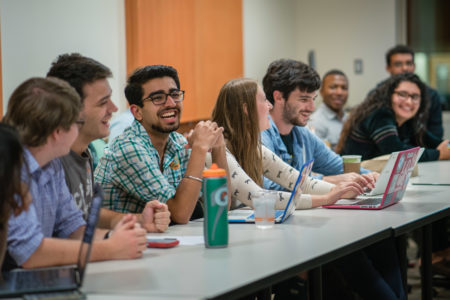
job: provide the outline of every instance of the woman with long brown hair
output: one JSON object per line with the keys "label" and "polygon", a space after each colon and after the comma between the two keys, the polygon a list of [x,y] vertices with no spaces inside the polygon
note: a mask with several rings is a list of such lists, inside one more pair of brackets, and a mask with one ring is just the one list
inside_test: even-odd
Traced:
{"label": "woman with long brown hair", "polygon": [[[251,194],[262,189],[264,176],[290,190],[298,176],[299,172],[284,162],[276,155],[260,143],[260,132],[270,127],[268,116],[272,105],[268,102],[262,89],[254,80],[242,78],[229,81],[222,87],[212,114],[212,120],[224,128],[224,135],[227,147],[227,160],[230,177],[231,208],[237,207],[241,203],[252,207]],[[295,201],[297,209],[304,209],[333,203],[342,198],[351,198],[362,192],[362,187],[356,183],[343,183],[336,185],[308,177],[302,189],[302,195]],[[362,291],[363,295],[371,293],[380,299],[403,299],[404,297],[390,297],[392,293],[391,284],[400,295],[402,290],[398,263],[387,264],[379,269],[388,274],[392,280],[385,281],[377,272],[370,258],[362,251],[358,251],[355,255],[351,255],[348,259],[354,259],[351,264],[355,268],[345,268],[353,271],[360,268],[357,273],[362,275],[362,284],[369,281],[364,279],[365,274],[377,280],[378,284],[373,288],[367,288],[367,292]],[[287,299],[290,290],[300,291],[298,277],[294,277],[274,288],[276,299]],[[279,192],[280,199],[276,203],[276,209],[283,209],[290,196],[290,192]],[[393,253],[391,240],[384,244],[379,246],[388,253]],[[293,297],[303,299],[299,294]],[[343,259],[344,265],[349,261]]]}
{"label": "woman with long brown hair", "polygon": [[363,102],[354,109],[342,130],[340,140],[335,151],[342,154],[361,154],[363,160],[386,154],[419,146],[426,148],[419,161],[450,160],[450,150],[448,146],[449,140],[440,140],[427,131],[425,126],[427,122],[429,101],[426,91],[426,87],[416,74],[405,73],[393,76],[369,95]]}
{"label": "woman with long brown hair", "polygon": [[[299,172],[284,162],[272,152],[261,144],[260,137],[260,132],[270,127],[268,116],[272,106],[267,100],[262,89],[254,80],[239,78],[227,82],[221,89],[212,114],[212,120],[224,128],[224,135],[227,147],[227,159],[231,183],[231,208],[235,208],[241,203],[252,207],[251,194],[263,188],[263,175],[291,191]],[[344,183],[335,185],[316,179],[308,178],[302,188],[302,195],[295,201],[297,210],[331,204],[343,197],[353,197],[362,192],[362,187],[356,183]],[[276,209],[283,209],[290,196],[290,192],[279,192],[280,199],[276,203]]]}
{"label": "woman with long brown hair", "polygon": [[29,198],[26,186],[21,180],[21,171],[23,160],[23,149],[16,131],[8,125],[0,123],[0,204],[0,265],[2,265],[6,249],[6,245],[8,229],[8,220],[11,214],[18,215],[22,210],[28,206],[29,202]]}

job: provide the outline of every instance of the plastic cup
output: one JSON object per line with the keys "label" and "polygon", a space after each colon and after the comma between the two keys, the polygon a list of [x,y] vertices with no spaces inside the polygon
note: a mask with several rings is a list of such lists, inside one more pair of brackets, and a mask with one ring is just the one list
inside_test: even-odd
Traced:
{"label": "plastic cup", "polygon": [[277,191],[260,191],[252,194],[252,200],[254,208],[254,214],[256,227],[261,229],[265,229],[273,227],[275,219],[275,203],[277,196]]}
{"label": "plastic cup", "polygon": [[347,173],[354,172],[359,174],[360,172],[361,160],[362,156],[360,155],[344,155],[342,156],[343,162],[344,173]]}

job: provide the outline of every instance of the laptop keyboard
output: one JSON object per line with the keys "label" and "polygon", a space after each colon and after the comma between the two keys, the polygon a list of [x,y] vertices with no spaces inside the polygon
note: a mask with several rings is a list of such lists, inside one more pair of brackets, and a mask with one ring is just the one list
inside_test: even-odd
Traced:
{"label": "laptop keyboard", "polygon": [[[376,198],[371,197],[370,199],[364,199],[355,203],[355,204],[360,205],[380,205],[383,197],[374,197]],[[358,197],[357,199],[359,199]]]}
{"label": "laptop keyboard", "polygon": [[30,294],[24,295],[23,299],[26,300],[38,300],[42,299],[49,300],[81,300],[86,299],[86,295],[81,292],[77,290],[73,290],[75,291],[61,292],[44,293],[38,294]]}
{"label": "laptop keyboard", "polygon": [[7,276],[16,279],[11,282],[12,286],[15,290],[25,291],[44,290],[48,288],[51,289],[57,287],[66,287],[74,284],[74,270],[72,266],[68,268],[47,269],[43,270],[26,270],[13,272],[9,272]]}
{"label": "laptop keyboard", "polygon": [[40,274],[33,274],[33,272],[29,272],[25,271],[17,273],[17,277],[16,281],[18,289],[24,289],[22,290],[31,289],[35,289],[38,285],[38,287],[53,286],[56,282],[60,280],[60,270],[46,270]]}

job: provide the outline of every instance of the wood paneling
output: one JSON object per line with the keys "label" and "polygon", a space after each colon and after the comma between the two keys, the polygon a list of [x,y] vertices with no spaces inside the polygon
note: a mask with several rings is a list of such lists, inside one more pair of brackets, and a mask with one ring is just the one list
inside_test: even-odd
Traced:
{"label": "wood paneling", "polygon": [[243,76],[242,19],[242,0],[237,0],[125,0],[126,22],[127,68],[128,75],[137,67],[154,64],[164,64],[173,66],[178,70],[182,89],[186,90],[186,96],[183,105],[182,121],[184,122],[209,118],[220,88],[224,83],[230,79]]}

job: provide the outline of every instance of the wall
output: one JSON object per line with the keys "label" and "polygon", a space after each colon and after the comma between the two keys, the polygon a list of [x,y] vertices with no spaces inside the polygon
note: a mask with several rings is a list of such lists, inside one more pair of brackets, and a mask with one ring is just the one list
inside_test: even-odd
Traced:
{"label": "wall", "polygon": [[[270,61],[278,58],[289,57],[306,62],[309,50],[315,50],[316,68],[321,76],[331,68],[338,68],[345,72],[349,78],[350,86],[349,104],[353,105],[360,102],[371,88],[379,81],[387,77],[384,67],[384,52],[396,43],[396,10],[395,1],[389,0],[342,0],[338,1],[318,0],[294,0],[272,1],[244,0],[244,64],[245,75],[256,79],[261,80]],[[354,59],[363,59],[363,74],[355,74],[353,67]]]}
{"label": "wall", "polygon": [[298,31],[295,24],[296,16],[296,4],[297,0],[243,0],[243,22],[244,54],[244,76],[255,79],[261,82],[269,63],[278,58],[292,58],[296,57],[296,43],[295,39]]}
{"label": "wall", "polygon": [[[350,77],[350,97],[349,102],[353,104],[359,102],[376,83],[387,76],[384,70],[384,53],[396,40],[396,21],[395,0],[342,0],[338,1],[316,0],[243,0],[244,75],[261,81],[267,67],[272,60],[284,57],[295,58],[306,62],[308,50],[314,49],[316,55],[317,69],[320,75],[332,68],[340,68]],[[126,79],[124,0],[41,0],[37,1],[25,0],[0,0],[1,44],[2,50],[3,104],[5,108],[7,100],[15,87],[30,76],[44,76],[53,60],[61,53],[77,51],[100,61],[112,69],[114,77],[111,83],[113,90],[113,98],[122,111],[127,106],[123,96],[123,87]],[[356,57],[363,60],[363,74],[359,75],[353,73],[353,61]]]}
{"label": "wall", "polygon": [[4,112],[6,111],[7,101],[15,88],[22,82],[32,76],[44,76],[48,70],[52,61],[60,54],[70,52],[79,52],[84,55],[95,59],[111,68],[114,76],[110,81],[113,91],[113,100],[119,104],[121,110],[125,109],[125,101],[123,95],[123,89],[126,76],[124,4],[122,0],[41,0],[37,1],[25,0],[0,0],[1,42],[3,85],[3,102]]}

